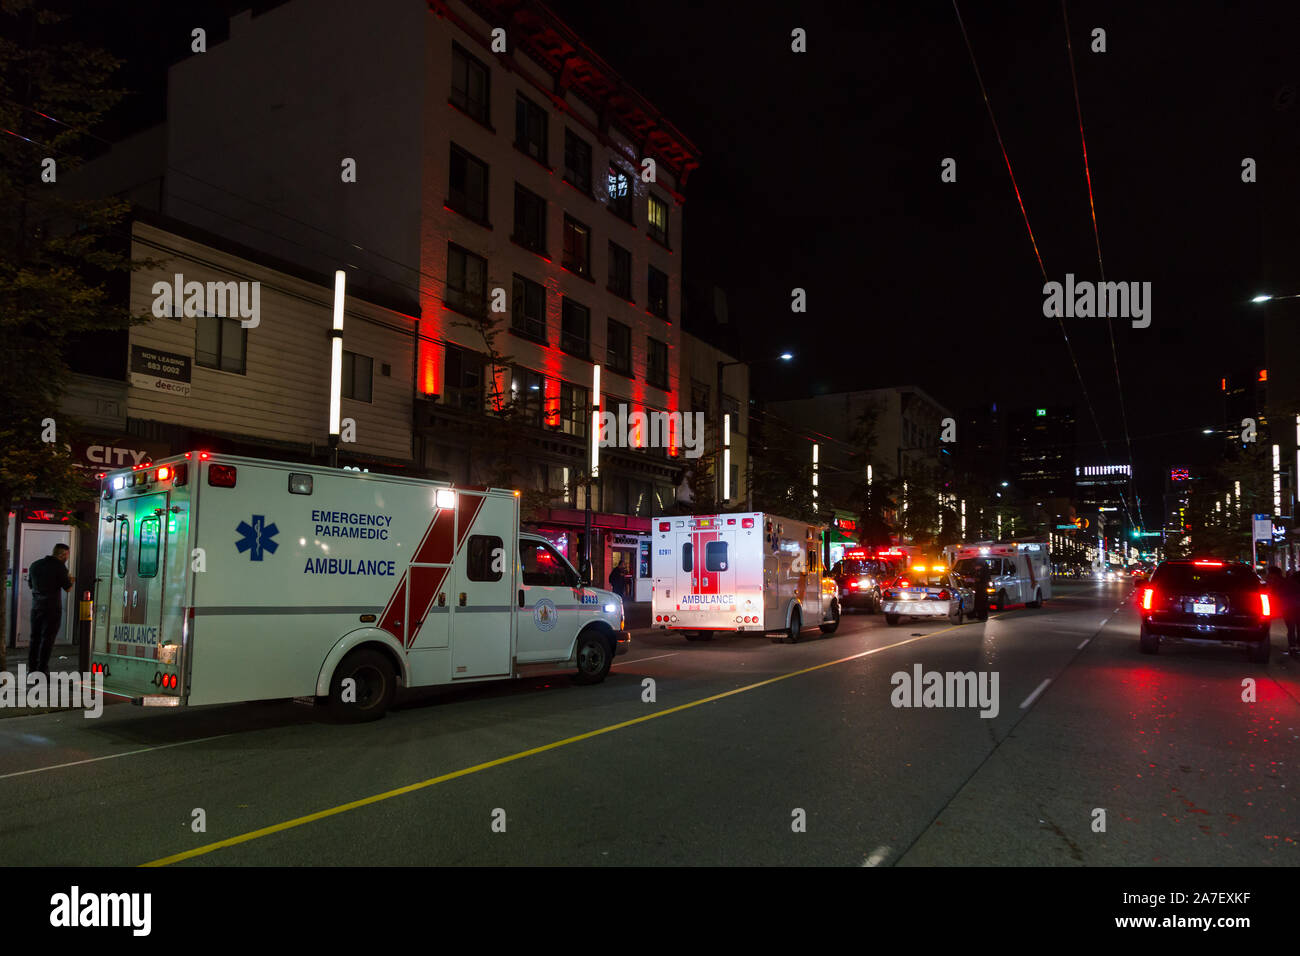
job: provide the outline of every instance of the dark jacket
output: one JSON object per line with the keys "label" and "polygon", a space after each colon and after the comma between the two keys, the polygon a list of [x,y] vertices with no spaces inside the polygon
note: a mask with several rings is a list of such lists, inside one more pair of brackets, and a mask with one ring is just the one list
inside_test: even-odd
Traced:
{"label": "dark jacket", "polygon": [[63,602],[63,591],[70,589],[72,583],[66,563],[50,555],[33,562],[28,569],[28,578],[33,594],[34,603],[42,606],[56,608],[61,607]]}

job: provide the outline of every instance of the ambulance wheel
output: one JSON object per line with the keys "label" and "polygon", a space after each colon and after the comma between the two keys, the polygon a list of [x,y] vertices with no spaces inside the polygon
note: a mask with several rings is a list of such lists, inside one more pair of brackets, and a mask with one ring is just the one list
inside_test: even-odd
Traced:
{"label": "ambulance wheel", "polygon": [[613,654],[609,640],[598,630],[590,629],[585,631],[579,636],[576,654],[577,670],[575,681],[580,684],[587,685],[600,683],[606,678],[612,664]]}
{"label": "ambulance wheel", "polygon": [[[372,721],[382,718],[393,702],[396,692],[396,677],[392,663],[384,653],[368,648],[362,648],[347,654],[336,668],[331,680],[327,704],[330,715],[338,721],[355,723]],[[348,690],[349,700],[345,700],[345,681],[353,681]]]}
{"label": "ambulance wheel", "polygon": [[798,643],[802,627],[801,612],[797,609],[792,612],[790,624],[781,637],[774,640],[790,644]]}
{"label": "ambulance wheel", "polygon": [[1042,597],[1041,590],[1036,590],[1035,600],[1032,602],[1025,605],[1030,608],[1038,608],[1042,606]]}
{"label": "ambulance wheel", "polygon": [[840,610],[838,602],[833,601],[831,605],[831,620],[821,623],[820,628],[822,633],[828,635],[832,634],[837,630],[840,619]]}
{"label": "ambulance wheel", "polygon": [[897,626],[901,620],[901,615],[892,613],[887,613],[884,615],[887,625],[892,626]]}

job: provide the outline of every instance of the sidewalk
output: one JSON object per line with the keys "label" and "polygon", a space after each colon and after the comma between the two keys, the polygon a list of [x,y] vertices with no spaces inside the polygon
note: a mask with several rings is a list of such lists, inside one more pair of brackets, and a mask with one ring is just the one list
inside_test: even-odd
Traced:
{"label": "sidewalk", "polygon": [[[50,659],[50,676],[61,674],[74,674],[79,672],[79,646],[74,644],[55,644]],[[10,706],[0,700],[0,719],[77,709],[73,708]],[[28,648],[24,647],[7,649],[7,661],[3,672],[11,675],[9,680],[16,680],[18,664],[22,664],[26,669]]]}

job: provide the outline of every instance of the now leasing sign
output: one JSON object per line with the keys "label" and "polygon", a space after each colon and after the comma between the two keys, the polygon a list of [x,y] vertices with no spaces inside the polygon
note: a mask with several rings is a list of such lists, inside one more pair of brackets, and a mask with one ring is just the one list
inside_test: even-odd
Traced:
{"label": "now leasing sign", "polygon": [[131,345],[130,383],[136,387],[180,397],[188,397],[191,392],[191,376],[190,357],[137,345]]}

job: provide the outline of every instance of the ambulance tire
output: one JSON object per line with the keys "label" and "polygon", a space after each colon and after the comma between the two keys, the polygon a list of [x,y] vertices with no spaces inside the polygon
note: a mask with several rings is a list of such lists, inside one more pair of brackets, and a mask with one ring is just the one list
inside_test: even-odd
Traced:
{"label": "ambulance tire", "polygon": [[[359,648],[346,655],[336,668],[331,679],[327,704],[331,717],[340,722],[351,723],[369,722],[383,717],[394,701],[396,694],[396,676],[392,662],[384,653],[370,648]],[[356,681],[356,702],[343,702],[343,682],[350,678]]]}
{"label": "ambulance tire", "polygon": [[801,612],[797,609],[792,611],[790,623],[784,642],[792,644],[799,642],[802,627],[802,623]]}
{"label": "ambulance tire", "polygon": [[612,643],[606,635],[596,628],[588,628],[579,635],[575,654],[577,669],[574,679],[579,685],[592,685],[602,682],[608,674],[612,664],[614,653]]}
{"label": "ambulance tire", "polygon": [[1040,589],[1036,591],[1035,600],[1025,605],[1029,608],[1038,608],[1042,606],[1042,594]]}
{"label": "ambulance tire", "polygon": [[831,635],[837,630],[840,620],[840,610],[838,602],[832,601],[831,606],[831,619],[821,624],[820,629],[824,635]]}

